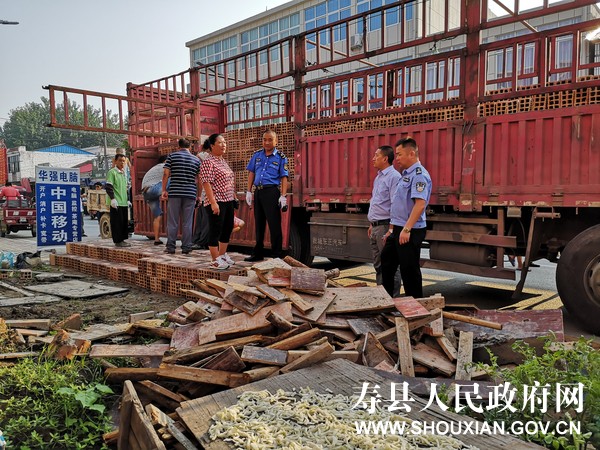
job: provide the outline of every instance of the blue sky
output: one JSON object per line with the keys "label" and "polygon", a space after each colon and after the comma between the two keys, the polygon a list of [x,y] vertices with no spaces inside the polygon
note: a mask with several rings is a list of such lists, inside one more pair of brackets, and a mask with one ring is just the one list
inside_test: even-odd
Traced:
{"label": "blue sky", "polygon": [[9,116],[10,110],[31,102],[37,102],[48,93],[41,86],[50,84],[124,95],[127,82],[142,83],[183,71],[189,67],[189,52],[184,43],[282,4],[288,0],[225,0],[218,2],[202,0],[3,0],[0,4],[0,20],[18,21],[20,25],[0,25],[0,126]]}

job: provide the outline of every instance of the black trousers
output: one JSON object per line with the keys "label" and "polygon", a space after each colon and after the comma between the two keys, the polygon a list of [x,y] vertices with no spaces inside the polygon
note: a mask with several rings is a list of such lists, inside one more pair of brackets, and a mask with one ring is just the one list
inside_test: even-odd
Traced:
{"label": "black trousers", "polygon": [[266,226],[268,222],[273,257],[278,257],[282,256],[282,241],[281,218],[281,212],[278,203],[280,195],[280,189],[276,186],[255,190],[254,197],[254,213],[256,232],[256,244],[254,250],[254,255],[259,256],[264,256],[264,241]]}
{"label": "black trousers", "polygon": [[206,206],[205,209],[207,215],[209,228],[208,241],[208,247],[216,247],[220,243],[229,243],[232,230],[233,230],[234,212],[234,203],[232,200],[227,202],[218,202],[220,214],[218,215],[213,214],[211,205]]}
{"label": "black trousers", "polygon": [[406,296],[411,296],[415,298],[423,298],[422,277],[420,266],[420,254],[421,246],[426,234],[426,229],[412,229],[408,243],[400,245],[399,240],[399,235],[403,227],[398,226],[394,226],[394,232],[387,239],[381,255],[382,284],[388,293],[393,296],[395,274],[399,266]]}
{"label": "black trousers", "polygon": [[[209,216],[205,207],[201,205],[196,208],[195,227],[194,225],[193,244],[195,245],[204,246],[208,246],[209,227],[208,218]],[[212,211],[209,212],[212,214]]]}
{"label": "black trousers", "polygon": [[110,208],[110,219],[111,231],[112,239],[115,244],[122,242],[128,238],[128,206],[118,206],[118,208]]}

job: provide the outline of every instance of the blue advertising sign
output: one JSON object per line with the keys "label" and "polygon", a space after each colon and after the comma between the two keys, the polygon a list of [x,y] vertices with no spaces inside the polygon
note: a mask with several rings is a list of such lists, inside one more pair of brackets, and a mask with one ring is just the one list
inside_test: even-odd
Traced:
{"label": "blue advertising sign", "polygon": [[37,246],[53,246],[64,245],[68,242],[80,241],[82,233],[80,193],[80,175],[79,168],[57,168],[45,166],[36,166],[36,202],[37,224]]}

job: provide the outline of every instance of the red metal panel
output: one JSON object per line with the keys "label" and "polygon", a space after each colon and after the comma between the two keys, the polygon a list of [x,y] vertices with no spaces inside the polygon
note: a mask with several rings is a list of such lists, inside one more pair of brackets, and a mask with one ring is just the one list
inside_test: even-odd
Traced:
{"label": "red metal panel", "polygon": [[569,206],[600,206],[600,138],[597,130],[600,123],[600,104],[584,107],[570,108],[488,117],[485,126],[485,160],[482,184],[477,189],[478,200],[487,204]]}
{"label": "red metal panel", "polygon": [[371,198],[372,185],[376,172],[372,165],[372,156],[378,147],[385,144],[394,146],[399,138],[410,135],[415,138],[419,146],[421,161],[431,174],[434,186],[432,197],[432,203],[457,205],[460,186],[462,143],[460,128],[443,123],[432,123],[399,129],[395,128],[312,137],[305,140],[300,156],[300,163],[304,170],[302,178],[302,203],[365,203]]}

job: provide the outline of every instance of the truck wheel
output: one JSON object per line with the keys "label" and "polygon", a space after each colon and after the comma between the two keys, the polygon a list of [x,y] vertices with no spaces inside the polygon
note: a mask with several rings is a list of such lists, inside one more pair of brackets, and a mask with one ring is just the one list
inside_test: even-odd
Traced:
{"label": "truck wheel", "polygon": [[582,325],[585,329],[595,334],[600,333],[600,323],[598,319],[600,312],[600,225],[596,225],[582,232],[569,242],[561,253],[556,272],[557,289],[561,299],[566,308]]}
{"label": "truck wheel", "polygon": [[112,237],[110,225],[110,217],[109,213],[105,213],[100,216],[99,223],[100,234],[101,238],[106,239],[108,239]]}
{"label": "truck wheel", "polygon": [[307,265],[312,264],[314,258],[310,252],[310,237],[308,232],[301,231],[296,223],[292,223],[290,228],[289,243],[289,247],[288,252],[291,257]]}

